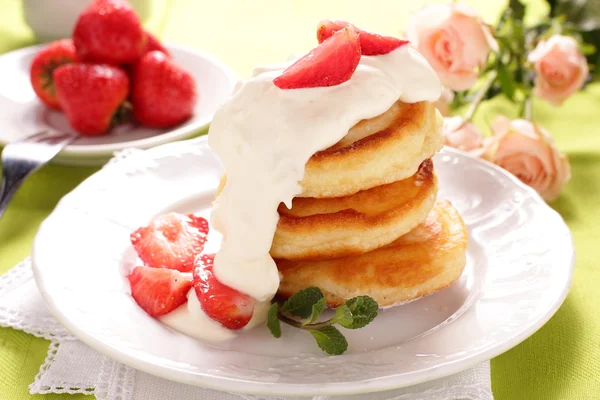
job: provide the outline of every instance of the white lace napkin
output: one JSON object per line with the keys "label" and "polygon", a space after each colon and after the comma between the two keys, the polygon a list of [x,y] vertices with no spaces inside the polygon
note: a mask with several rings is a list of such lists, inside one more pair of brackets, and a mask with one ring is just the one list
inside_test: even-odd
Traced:
{"label": "white lace napkin", "polygon": [[[289,398],[274,398],[219,392],[181,384],[158,378],[123,365],[95,351],[76,339],[63,327],[48,312],[35,284],[32,274],[30,261],[27,259],[0,277],[0,326],[17,329],[51,341],[47,357],[30,388],[30,394],[59,393],[73,393],[94,394],[97,399],[110,400],[164,400],[168,399],[237,400],[285,400]],[[485,362],[469,370],[450,377],[403,389],[366,395],[344,396],[334,398],[341,400],[452,400],[458,399],[475,400],[493,400],[491,389],[490,368],[489,362]],[[312,400],[327,400],[328,396],[318,396]]]}

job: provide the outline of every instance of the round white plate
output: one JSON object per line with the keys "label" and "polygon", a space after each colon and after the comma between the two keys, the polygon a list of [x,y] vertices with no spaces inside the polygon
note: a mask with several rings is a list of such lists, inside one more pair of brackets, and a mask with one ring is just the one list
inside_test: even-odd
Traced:
{"label": "round white plate", "polygon": [[[135,154],[98,172],[65,197],[42,225],[34,242],[33,261],[37,284],[52,313],[77,337],[95,349],[129,366],[168,379],[221,390],[274,395],[335,395],[385,390],[415,384],[453,374],[505,352],[535,332],[551,317],[564,300],[570,285],[574,260],[574,252],[570,232],[558,214],[548,207],[536,193],[499,168],[454,150],[446,149],[434,159],[440,183],[440,197],[450,199],[462,214],[470,233],[467,267],[459,280],[448,288],[409,304],[384,311],[367,328],[344,332],[350,344],[348,352],[341,356],[327,356],[320,352],[309,334],[284,325],[282,339],[273,339],[265,327],[258,327],[229,342],[211,345],[194,340],[168,328],[143,312],[130,297],[128,284],[121,271],[134,263],[135,253],[129,243],[130,232],[149,221],[152,217],[170,210],[208,215],[222,169],[220,162],[208,147],[205,137],[189,141],[170,144]],[[206,251],[214,251],[219,243],[211,236]]]}
{"label": "round white plate", "polygon": [[[207,128],[217,107],[231,94],[237,81],[236,75],[230,68],[213,56],[194,49],[177,45],[167,45],[177,64],[189,71],[196,81],[198,100],[192,118],[179,126],[167,130],[147,128],[134,123],[121,125],[110,131],[107,135],[96,137],[83,137],[67,147],[53,160],[57,163],[75,165],[103,165],[115,152],[129,147],[148,148],[197,135]],[[0,56],[0,120],[2,124],[0,131],[0,146],[48,128],[64,131],[75,132],[70,126],[63,112],[48,109],[36,96],[30,84],[29,75],[30,65],[35,55],[44,45],[39,45],[21,49]]]}

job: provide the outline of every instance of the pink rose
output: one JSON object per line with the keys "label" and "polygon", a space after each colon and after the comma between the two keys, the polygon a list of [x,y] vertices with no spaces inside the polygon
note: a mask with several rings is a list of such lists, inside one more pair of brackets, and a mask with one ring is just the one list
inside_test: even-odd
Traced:
{"label": "pink rose", "polygon": [[576,40],[570,37],[559,35],[553,35],[547,40],[540,41],[536,47],[528,56],[528,60],[534,64],[536,72],[534,94],[555,106],[561,105],[564,100],[582,87],[588,74],[588,67],[587,60],[579,49]]}
{"label": "pink rose", "polygon": [[541,127],[529,121],[520,119],[511,121],[503,116],[498,116],[491,125],[494,133],[493,144],[487,148],[487,158],[499,166],[512,173],[523,182],[533,188],[547,201],[555,199],[559,194],[563,186],[570,178],[570,165],[566,156],[558,151],[549,133]]}
{"label": "pink rose", "polygon": [[450,105],[454,98],[454,92],[448,88],[444,87],[441,94],[440,98],[435,102],[435,106],[441,114],[443,116],[448,116],[450,113]]}
{"label": "pink rose", "polygon": [[463,118],[459,116],[455,117],[449,118],[444,118],[443,128],[442,128],[444,136],[445,144],[446,145],[465,151],[472,151],[481,148],[483,144],[483,138],[480,132],[472,122],[465,122]]}
{"label": "pink rose", "polygon": [[498,45],[492,34],[490,29],[473,9],[463,4],[455,3],[444,5],[440,4],[430,5],[411,15],[406,33],[408,38],[428,61],[436,72],[444,85],[456,91],[460,91],[468,89],[476,82],[481,68],[486,62],[490,48],[498,51]]}

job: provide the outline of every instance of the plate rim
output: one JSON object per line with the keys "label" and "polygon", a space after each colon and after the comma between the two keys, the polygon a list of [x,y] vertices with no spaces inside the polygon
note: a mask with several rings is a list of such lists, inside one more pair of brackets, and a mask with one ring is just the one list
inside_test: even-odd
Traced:
{"label": "plate rim", "polygon": [[[71,165],[70,160],[75,162],[79,160],[94,157],[110,157],[116,152],[124,149],[133,147],[141,149],[148,149],[164,145],[176,141],[187,140],[195,135],[208,128],[213,118],[214,113],[184,127],[178,127],[160,134],[146,138],[117,143],[94,145],[69,145],[59,152],[55,160],[59,163]],[[187,45],[165,41],[163,43],[167,49],[194,55],[215,65],[219,70],[223,71],[227,79],[228,86],[228,94],[232,93],[239,79],[237,73],[228,65],[216,56],[203,50]],[[17,49],[0,55],[0,59],[11,56],[21,58],[29,55],[46,46],[47,42]],[[0,147],[10,143],[0,138]]]}
{"label": "plate rim", "polygon": [[[34,279],[43,299],[50,311],[61,324],[81,341],[99,352],[135,369],[163,378],[182,383],[220,391],[231,392],[231,383],[235,383],[236,392],[259,395],[297,396],[301,397],[318,396],[359,394],[393,390],[439,379],[461,372],[493,358],[515,347],[543,327],[562,305],[572,284],[575,264],[575,250],[573,237],[563,218],[542,199],[537,192],[523,183],[510,173],[488,161],[479,159],[461,150],[445,147],[444,152],[468,157],[491,168],[509,179],[513,184],[526,191],[540,204],[559,217],[557,221],[562,224],[568,233],[570,240],[567,244],[572,250],[569,255],[568,278],[564,283],[559,296],[555,298],[550,307],[528,326],[513,337],[498,343],[486,350],[475,353],[467,357],[450,361],[441,366],[435,366],[426,374],[412,375],[416,372],[390,375],[361,381],[362,385],[354,385],[342,389],[338,383],[314,384],[241,381],[231,377],[183,374],[175,367],[155,364],[119,351],[111,346],[89,335],[77,325],[70,322],[55,305],[53,299],[44,289],[36,261],[36,244],[39,235],[35,237],[31,256]],[[124,161],[134,164],[139,157],[156,157],[162,154],[176,154],[177,149],[185,150],[190,142],[207,141],[207,136],[171,143],[152,148],[130,156]],[[88,179],[103,172],[101,170],[92,175]],[[46,219],[53,217],[54,209]],[[43,222],[39,230],[43,230]]]}

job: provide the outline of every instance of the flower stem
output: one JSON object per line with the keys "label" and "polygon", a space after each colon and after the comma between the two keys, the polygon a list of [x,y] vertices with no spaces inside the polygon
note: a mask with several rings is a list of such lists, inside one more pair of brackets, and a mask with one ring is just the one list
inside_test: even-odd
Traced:
{"label": "flower stem", "polygon": [[318,329],[331,325],[331,319],[321,322],[310,324],[303,325],[302,323],[298,321],[281,314],[277,317],[283,322],[294,327],[305,330],[309,330]]}
{"label": "flower stem", "polygon": [[471,103],[467,111],[463,117],[465,122],[471,121],[478,107],[493,83],[497,76],[497,71],[491,71],[489,74],[487,79],[483,86],[480,88],[475,97]]}
{"label": "flower stem", "polygon": [[529,121],[532,121],[533,115],[533,111],[532,96],[530,92],[525,99],[520,114],[521,118],[525,119]]}

